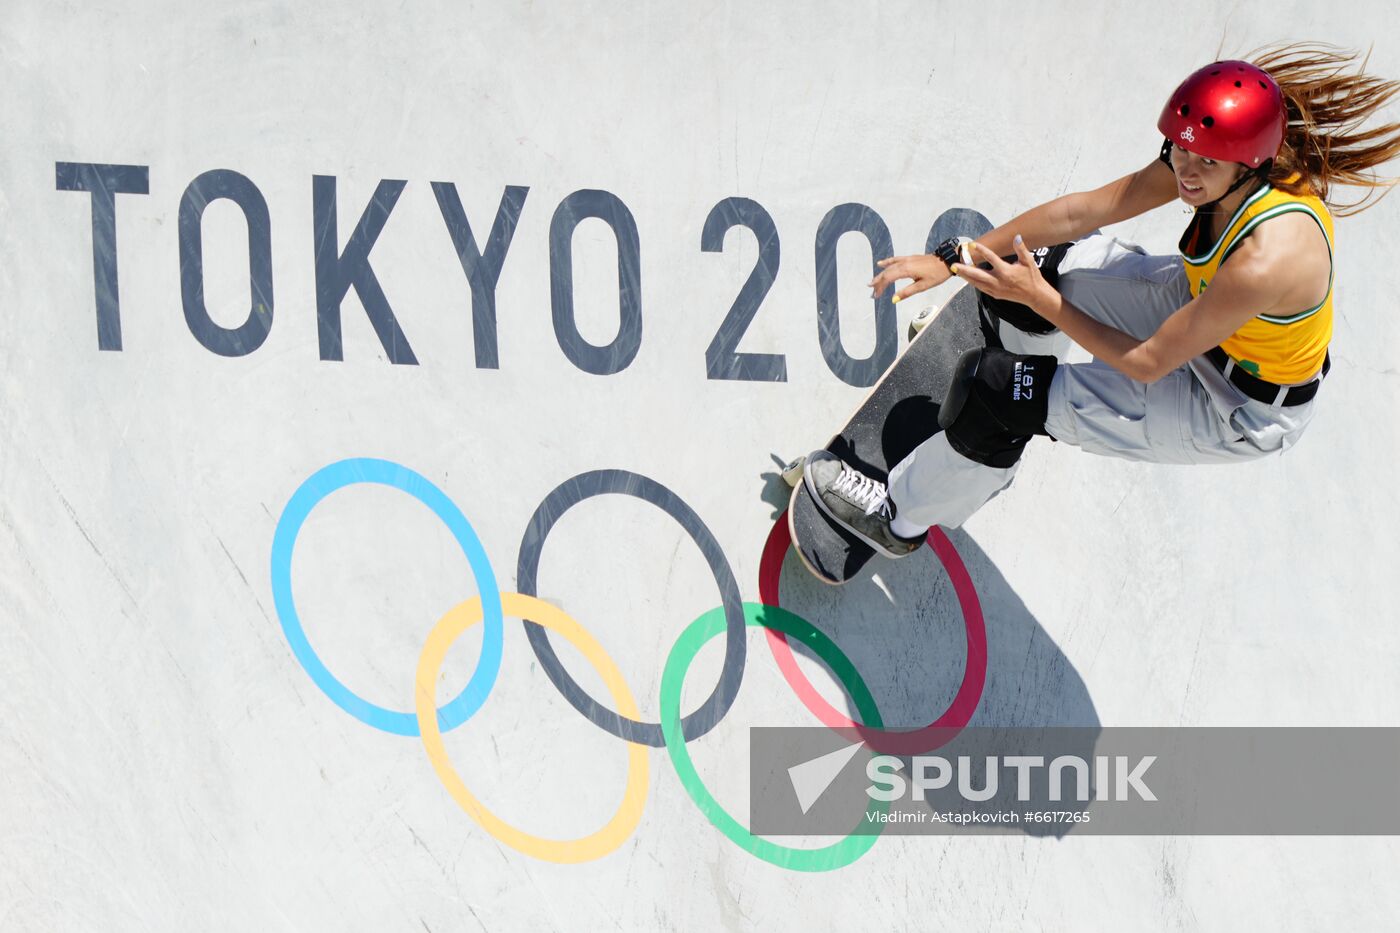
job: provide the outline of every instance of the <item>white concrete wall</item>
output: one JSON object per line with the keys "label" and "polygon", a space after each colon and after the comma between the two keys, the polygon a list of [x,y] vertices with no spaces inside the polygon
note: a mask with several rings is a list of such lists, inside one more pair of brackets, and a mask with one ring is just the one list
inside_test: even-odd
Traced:
{"label": "white concrete wall", "polygon": [[[817,344],[814,233],[828,209],[857,201],[880,213],[899,252],[916,252],[945,208],[972,207],[997,222],[1052,195],[1105,182],[1151,159],[1162,98],[1194,66],[1283,37],[1375,45],[1373,71],[1400,78],[1400,29],[1381,0],[1326,5],[1249,1],[1219,4],[310,4],[6,4],[0,13],[0,633],[0,930],[752,929],[772,926],[984,929],[1376,929],[1400,910],[1397,845],[1388,838],[884,838],[855,865],[823,876],[792,873],[755,859],[726,840],[687,799],[663,751],[654,749],[642,822],[616,852],[580,866],[543,863],[500,844],[457,808],[414,739],[374,731],[331,703],[296,661],[278,622],[268,567],[278,516],[304,478],[343,457],[385,457],[421,472],[459,505],[508,593],[527,521],[553,487],[586,470],[627,469],[664,483],[695,510],[724,550],[744,599],[756,602],[758,558],[773,517],[773,462],[816,447],[862,393],[831,375]],[[1240,467],[1176,468],[1110,462],[1046,445],[1032,450],[1016,485],[954,536],[986,608],[990,661],[979,724],[1391,725],[1400,717],[1396,454],[1400,200],[1338,224],[1336,365],[1306,439],[1286,456]],[[418,656],[436,619],[476,591],[461,551],[435,516],[391,489],[338,491],[311,515],[296,549],[294,588],[309,640],[340,681],[374,703],[409,711]],[[617,662],[646,720],[656,720],[662,663],[681,628],[719,602],[708,568],[679,526],[645,502],[609,495],[568,511],[545,547],[539,591],[578,620]],[[517,621],[507,618],[500,680],[482,711],[446,741],[469,786],[504,819],[543,836],[576,837],[601,826],[621,798],[625,746],[574,712],[542,674]],[[790,603],[851,652],[896,721],[946,706],[964,661],[951,590],[917,558],[834,592],[809,584],[791,559],[783,575]],[[267,341],[243,357],[213,354],[186,327],[180,281],[179,203],[192,179],[214,168],[242,173],[267,201],[274,291]],[[638,229],[642,341],[632,364],[612,375],[585,374],[562,353],[551,322],[549,231],[556,205],[579,189],[608,190],[627,205]],[[406,180],[371,262],[418,365],[393,365],[353,292],[343,301],[344,360],[319,359],[312,176],[336,177],[341,245],[382,179]],[[777,227],[782,265],[740,349],[786,356],[783,383],[707,380],[704,352],[759,255],[751,233],[732,230],[722,253],[701,252],[701,229],[713,205],[735,195],[762,203]],[[499,369],[474,365],[470,292],[429,183],[453,182],[480,242],[507,184],[530,188],[498,283]],[[722,803],[746,813],[748,726],[811,724],[755,635],[736,704],[691,753]],[[150,193],[115,196],[122,349],[99,351],[89,194],[57,189],[58,162],[147,165]],[[214,322],[236,328],[250,309],[245,222],[230,201],[215,201],[204,216],[205,299]],[[574,239],[574,287],[580,333],[600,345],[617,331],[618,291],[612,234],[590,219]],[[839,293],[850,353],[874,347],[866,248],[857,234],[841,240]],[[1125,225],[1119,234],[1167,252],[1186,218],[1177,205]],[[451,653],[439,695],[455,695],[474,668],[478,634]],[[704,698],[720,666],[712,644],[688,680],[687,709]],[[606,694],[579,654],[559,653],[595,697]]]}

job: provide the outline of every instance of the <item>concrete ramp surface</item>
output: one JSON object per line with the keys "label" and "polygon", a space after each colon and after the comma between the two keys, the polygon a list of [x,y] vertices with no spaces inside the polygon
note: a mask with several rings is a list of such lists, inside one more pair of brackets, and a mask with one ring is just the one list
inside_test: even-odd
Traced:
{"label": "concrete ramp surface", "polygon": [[[907,322],[947,288],[896,305],[868,297],[872,257],[925,251],[936,226],[996,224],[1060,193],[1099,186],[1151,161],[1164,97],[1200,64],[1288,37],[1374,47],[1368,70],[1400,79],[1400,27],[1380,0],[1314,7],[1101,4],[231,3],[56,4],[13,0],[0,10],[0,931],[132,930],[1383,929],[1400,911],[1393,835],[1097,835],[1068,828],[983,834],[760,837],[749,832],[751,729],[871,722],[841,671],[854,671],[886,729],[1193,727],[1387,727],[1397,725],[1400,403],[1400,199],[1337,222],[1334,366],[1306,436],[1285,454],[1238,466],[1180,467],[1115,462],[1042,441],[1030,446],[1014,487],[905,562],[878,561],[839,590],[812,581],[782,542],[783,462],[823,444],[906,341]],[[1178,202],[1108,232],[1170,253],[1187,218]],[[845,763],[838,755],[801,774],[804,812]]]}

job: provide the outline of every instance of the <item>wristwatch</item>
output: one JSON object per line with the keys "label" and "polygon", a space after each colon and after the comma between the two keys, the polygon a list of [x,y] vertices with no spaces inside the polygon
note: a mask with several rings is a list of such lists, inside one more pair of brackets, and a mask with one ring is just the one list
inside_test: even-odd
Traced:
{"label": "wristwatch", "polygon": [[973,266],[974,262],[969,245],[974,241],[967,236],[953,236],[943,241],[934,248],[933,253],[949,267],[950,271],[953,265],[959,262]]}

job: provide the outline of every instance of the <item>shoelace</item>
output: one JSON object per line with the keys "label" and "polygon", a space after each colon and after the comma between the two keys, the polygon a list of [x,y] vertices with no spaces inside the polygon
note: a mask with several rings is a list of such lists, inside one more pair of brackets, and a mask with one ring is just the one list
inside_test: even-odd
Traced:
{"label": "shoelace", "polygon": [[883,518],[892,518],[892,513],[885,484],[878,482],[851,468],[845,467],[842,473],[833,484],[832,489],[864,509],[866,515],[878,514]]}

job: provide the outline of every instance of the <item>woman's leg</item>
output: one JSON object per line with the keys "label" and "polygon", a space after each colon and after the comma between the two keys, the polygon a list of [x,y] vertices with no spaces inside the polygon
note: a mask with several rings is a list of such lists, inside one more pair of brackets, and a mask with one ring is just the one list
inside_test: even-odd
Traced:
{"label": "woman's leg", "polygon": [[[1188,365],[1149,385],[1132,380],[1106,364],[1097,362],[1059,365],[1052,380],[1044,427],[1050,437],[1100,454],[1153,462],[1192,463],[1251,459],[1284,445],[1300,431],[1310,416],[1311,404],[1286,411],[1247,400],[1225,381],[1196,375]],[[1058,287],[1068,300],[1094,318],[1144,340],[1167,318],[1191,298],[1177,257],[1155,257],[1101,234],[1074,244],[1060,265]],[[888,492],[894,504],[896,534],[910,535],[929,525],[959,526],[1012,481],[1018,464],[1000,468],[976,462],[954,449],[944,431],[927,441],[891,471]],[[999,331],[1011,352],[1045,352],[1053,335],[1014,337],[1003,323]]]}

